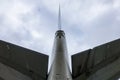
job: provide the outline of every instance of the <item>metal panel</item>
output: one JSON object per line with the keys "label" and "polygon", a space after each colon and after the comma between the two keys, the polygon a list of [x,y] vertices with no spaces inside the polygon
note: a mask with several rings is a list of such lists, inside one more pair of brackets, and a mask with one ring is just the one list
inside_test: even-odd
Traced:
{"label": "metal panel", "polygon": [[29,76],[36,80],[36,79],[45,80],[47,75],[48,63],[48,56],[44,54],[33,51],[19,46],[6,42],[0,40],[0,62],[2,62],[2,63],[11,67],[19,71],[24,74]]}
{"label": "metal panel", "polygon": [[120,58],[116,60],[105,66],[101,68],[95,72],[93,73],[95,74],[91,74],[88,78],[87,80],[108,80],[113,78],[114,80],[118,80],[115,78],[119,78],[118,75],[120,76],[119,74],[120,70]]}
{"label": "metal panel", "polygon": [[85,71],[86,71],[87,67],[87,63],[90,50],[86,50],[86,51],[73,55],[72,56],[72,69],[73,77],[77,77],[78,76]]}
{"label": "metal panel", "polygon": [[112,57],[115,55],[116,55],[120,54],[120,39],[113,41],[106,44],[107,46],[107,55],[106,53],[107,58],[111,58]]}
{"label": "metal panel", "polygon": [[0,79],[0,80],[4,80],[1,76]]}
{"label": "metal panel", "polygon": [[10,67],[4,64],[0,63],[0,77],[5,80],[32,80],[32,78],[28,76],[21,73],[13,68]]}
{"label": "metal panel", "polygon": [[[92,77],[93,74],[95,76],[94,79],[95,80],[98,78],[97,76],[96,78],[96,73],[97,73],[101,74],[99,76],[99,79],[103,79],[103,75],[104,76],[108,73],[109,73],[108,76],[110,77],[106,77],[106,78],[110,78],[111,75],[112,78],[112,75],[114,80],[114,75],[118,73],[117,72],[119,68],[114,68],[115,66],[114,67],[113,63],[117,63],[117,61],[120,57],[120,39],[116,39],[118,40],[115,40],[111,42],[109,42],[105,44],[98,46],[94,48],[88,52],[84,51],[86,52],[77,53],[79,54],[72,55],[72,64],[73,78],[74,80],[76,79],[80,79],[85,80],[86,80],[85,77],[91,79],[88,77]],[[81,65],[84,64],[86,63],[87,68],[84,69],[87,69],[82,71],[84,72],[80,73],[81,71]],[[82,60],[86,58],[81,54],[88,55],[88,57],[87,62],[85,62]],[[108,72],[103,72],[106,71],[106,69],[107,69],[111,66],[112,66],[111,70],[108,70]],[[84,75],[84,79],[83,78],[83,73]]]}
{"label": "metal panel", "polygon": [[101,45],[103,46],[95,47],[92,51],[94,54],[94,61],[93,65],[97,65],[98,64],[105,59],[107,50],[106,49],[107,46],[105,45]]}
{"label": "metal panel", "polygon": [[113,41],[99,46],[94,48],[92,51],[94,52],[94,65],[96,65],[103,61],[104,61],[120,53],[120,39]]}

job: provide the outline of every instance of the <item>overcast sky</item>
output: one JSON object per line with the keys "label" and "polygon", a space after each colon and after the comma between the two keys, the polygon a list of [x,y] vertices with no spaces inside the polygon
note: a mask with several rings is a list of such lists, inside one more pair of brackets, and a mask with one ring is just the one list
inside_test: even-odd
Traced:
{"label": "overcast sky", "polygon": [[12,43],[43,53],[47,54],[51,54],[52,50],[55,33],[58,28],[57,23],[58,25],[58,11],[59,3],[60,1],[62,16],[62,29],[65,31],[66,35],[68,49],[69,55],[74,54],[82,51],[102,44],[116,39],[120,38],[120,0],[59,0],[61,1],[55,0],[0,0],[0,39]]}

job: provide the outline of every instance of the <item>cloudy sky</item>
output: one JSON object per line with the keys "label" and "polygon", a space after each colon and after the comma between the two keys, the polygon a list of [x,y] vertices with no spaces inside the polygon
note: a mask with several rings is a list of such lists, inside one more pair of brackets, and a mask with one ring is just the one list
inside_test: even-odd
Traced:
{"label": "cloudy sky", "polygon": [[82,51],[102,44],[116,39],[120,38],[120,0],[59,0],[61,1],[55,0],[0,0],[0,40],[3,40],[12,43],[43,53],[47,54],[51,54],[55,34],[54,34],[58,28],[57,29],[58,19],[58,12],[59,2],[61,6],[62,22],[62,29],[65,31],[66,35],[68,49],[69,55],[74,54]]}

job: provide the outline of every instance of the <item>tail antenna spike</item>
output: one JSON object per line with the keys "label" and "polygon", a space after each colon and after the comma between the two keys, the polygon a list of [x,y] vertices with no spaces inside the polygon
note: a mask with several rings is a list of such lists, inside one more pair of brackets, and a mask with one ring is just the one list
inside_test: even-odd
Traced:
{"label": "tail antenna spike", "polygon": [[58,29],[61,30],[61,12],[60,3],[59,5],[59,9],[58,20]]}

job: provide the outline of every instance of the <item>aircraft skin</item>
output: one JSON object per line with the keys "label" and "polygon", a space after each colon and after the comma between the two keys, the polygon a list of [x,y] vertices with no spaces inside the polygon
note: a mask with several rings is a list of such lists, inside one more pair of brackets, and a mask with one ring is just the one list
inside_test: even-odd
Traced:
{"label": "aircraft skin", "polygon": [[72,78],[68,62],[67,48],[66,45],[65,34],[63,30],[59,30],[56,32],[54,45],[53,50],[53,55],[54,55],[51,68],[49,73],[48,80],[72,80]]}

